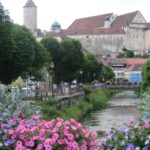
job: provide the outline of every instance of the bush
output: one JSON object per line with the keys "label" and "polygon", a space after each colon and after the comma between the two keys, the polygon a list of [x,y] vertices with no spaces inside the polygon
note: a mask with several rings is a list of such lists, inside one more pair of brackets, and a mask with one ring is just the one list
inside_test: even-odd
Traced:
{"label": "bush", "polygon": [[149,120],[144,120],[139,123],[135,125],[133,125],[132,121],[129,120],[126,128],[122,128],[119,130],[117,130],[113,128],[110,130],[108,130],[105,137],[102,141],[101,147],[100,148],[104,150],[149,150],[150,148],[150,120],[148,119]]}
{"label": "bush", "polygon": [[67,121],[62,120],[64,119],[59,118],[48,121],[42,120],[36,115],[29,120],[23,120],[19,118],[14,118],[8,121],[8,124],[2,124],[0,127],[0,148],[4,150],[9,149],[9,150],[13,149],[18,150],[28,150],[26,149],[35,150],[80,150],[80,149],[84,150],[88,149],[93,150],[97,150],[98,148],[97,136],[96,132],[90,132],[90,130],[84,127],[74,119],[71,119]]}
{"label": "bush", "polygon": [[142,99],[140,101],[140,111],[141,117],[149,117],[150,115],[150,97],[149,93],[144,93]]}
{"label": "bush", "polygon": [[87,95],[91,93],[92,91],[92,87],[89,85],[85,85],[83,88],[85,95]]}
{"label": "bush", "polygon": [[30,102],[21,100],[21,95],[18,93],[14,93],[8,92],[7,87],[4,85],[0,84],[0,121],[3,121],[4,122],[11,118],[15,117],[13,116],[18,116],[22,114],[25,114],[27,117],[33,115],[36,111],[40,111],[40,107],[30,105]]}

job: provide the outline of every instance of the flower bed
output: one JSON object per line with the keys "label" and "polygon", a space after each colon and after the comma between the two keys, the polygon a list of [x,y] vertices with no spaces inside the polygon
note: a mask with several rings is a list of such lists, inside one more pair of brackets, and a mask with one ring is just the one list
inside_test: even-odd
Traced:
{"label": "flower bed", "polygon": [[87,149],[93,150],[97,150],[98,148],[97,136],[96,132],[90,132],[89,129],[85,128],[79,123],[76,120],[72,119],[68,120],[70,121],[65,121],[60,118],[55,119],[57,120],[52,120],[48,121],[42,120],[36,115],[34,115],[31,120],[20,119],[16,117],[15,117],[7,122],[9,123],[0,123],[0,149],[4,149],[27,150],[52,150],[50,149],[57,150],[89,150]]}
{"label": "flower bed", "polygon": [[150,150],[150,119],[146,119],[148,120],[143,120],[139,123],[135,125],[133,125],[132,121],[129,121],[126,128],[122,128],[119,130],[117,130],[113,128],[106,133],[106,137],[102,140],[101,149],[106,150]]}

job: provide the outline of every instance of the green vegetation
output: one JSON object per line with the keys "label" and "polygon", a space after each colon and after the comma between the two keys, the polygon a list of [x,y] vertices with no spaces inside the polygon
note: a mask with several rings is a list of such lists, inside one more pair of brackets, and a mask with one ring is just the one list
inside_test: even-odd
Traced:
{"label": "green vegetation", "polygon": [[118,53],[120,54],[116,57],[121,58],[127,57],[125,58],[131,58],[135,57],[134,52],[131,50],[124,47],[122,50],[124,52]]}
{"label": "green vegetation", "polygon": [[150,60],[148,60],[143,66],[142,71],[142,75],[143,79],[142,88],[143,91],[148,90],[149,92],[150,86]]}
{"label": "green vegetation", "polygon": [[7,11],[3,8],[2,4],[0,2],[0,48],[1,52],[0,59],[0,81],[5,84],[9,84],[20,76],[23,76],[24,74],[28,75],[28,74],[32,75],[33,72],[35,75],[35,70],[37,71],[41,69],[44,66],[47,59],[47,55],[46,50],[41,44],[37,42],[35,38],[30,31],[26,28],[22,26],[17,25],[12,22],[9,16]]}
{"label": "green vegetation", "polygon": [[75,104],[71,106],[66,108],[67,107],[60,109],[56,109],[55,106],[57,104],[57,100],[51,101],[52,100],[44,101],[37,101],[36,104],[37,105],[41,107],[42,107],[42,117],[45,119],[60,117],[64,118],[65,119],[74,118],[78,120],[81,120],[85,115],[93,110],[98,110],[106,108],[107,104],[107,102],[111,96],[111,92],[105,89],[101,89],[103,90],[97,90],[92,92],[87,96],[85,100],[83,100],[77,104]]}
{"label": "green vegetation", "polygon": [[70,39],[64,40],[61,42],[60,43],[56,40],[52,38],[44,38],[42,41],[42,43],[49,53],[51,55],[53,63],[54,63],[54,72],[55,82],[59,83],[62,81],[70,82],[77,78],[78,73],[82,66],[84,61],[84,56],[82,51],[82,47],[79,41]]}

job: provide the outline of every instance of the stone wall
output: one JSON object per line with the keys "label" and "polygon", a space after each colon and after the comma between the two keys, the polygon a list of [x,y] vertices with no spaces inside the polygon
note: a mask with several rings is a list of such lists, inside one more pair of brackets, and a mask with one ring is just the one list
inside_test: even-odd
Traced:
{"label": "stone wall", "polygon": [[36,35],[37,27],[37,8],[35,7],[31,7],[27,8],[29,7],[24,7],[24,25],[34,33],[34,35]]}

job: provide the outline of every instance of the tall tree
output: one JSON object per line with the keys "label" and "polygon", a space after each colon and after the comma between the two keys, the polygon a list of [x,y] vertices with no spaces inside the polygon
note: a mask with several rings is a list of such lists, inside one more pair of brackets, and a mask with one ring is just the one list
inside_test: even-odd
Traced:
{"label": "tall tree", "polygon": [[142,89],[145,90],[149,87],[150,87],[150,60],[149,60],[143,65],[142,70],[142,76],[143,80],[142,85]]}
{"label": "tall tree", "polygon": [[98,62],[96,58],[93,54],[89,53],[88,52],[85,56],[84,61],[84,63],[81,74],[80,73],[79,80],[82,82],[86,82],[84,83],[88,82],[89,83],[95,80],[99,80],[102,69],[102,64]]}
{"label": "tall tree", "polygon": [[64,40],[63,42],[62,40],[61,47],[61,67],[62,67],[59,73],[60,73],[60,80],[61,80],[65,81],[70,82],[75,79],[77,78],[78,73],[82,66],[84,62],[84,56],[82,50],[82,46],[80,42],[76,40]]}
{"label": "tall tree", "polygon": [[114,78],[115,76],[114,72],[113,71],[109,66],[103,65],[102,70],[102,80],[106,81]]}

